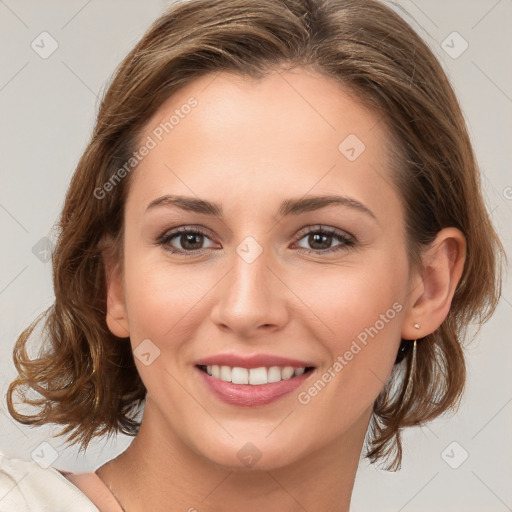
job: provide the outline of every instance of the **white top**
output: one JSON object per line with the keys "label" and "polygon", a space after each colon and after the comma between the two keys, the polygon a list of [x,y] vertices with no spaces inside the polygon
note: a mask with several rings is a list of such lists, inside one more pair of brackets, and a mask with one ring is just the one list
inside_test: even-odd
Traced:
{"label": "white top", "polygon": [[29,461],[13,458],[8,458],[0,453],[0,512],[100,512],[89,498],[56,469],[52,467],[44,468],[34,461]]}

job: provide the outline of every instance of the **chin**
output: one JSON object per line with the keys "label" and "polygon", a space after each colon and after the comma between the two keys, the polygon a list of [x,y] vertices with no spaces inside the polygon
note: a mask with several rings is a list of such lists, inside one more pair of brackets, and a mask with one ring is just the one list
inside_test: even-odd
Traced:
{"label": "chin", "polygon": [[255,444],[248,441],[240,447],[226,447],[220,450],[209,451],[202,455],[213,463],[229,471],[244,472],[254,472],[275,470],[292,464],[298,460],[299,454],[288,450],[285,452],[280,448],[276,446],[267,446],[260,448]]}

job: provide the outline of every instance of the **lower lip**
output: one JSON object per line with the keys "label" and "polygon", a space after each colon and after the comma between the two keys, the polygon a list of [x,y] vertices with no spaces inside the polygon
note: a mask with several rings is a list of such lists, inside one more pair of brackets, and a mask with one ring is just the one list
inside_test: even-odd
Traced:
{"label": "lower lip", "polygon": [[224,402],[232,405],[243,406],[257,406],[269,404],[292,392],[305,382],[314,371],[314,369],[286,380],[282,380],[278,382],[259,385],[241,384],[234,384],[211,376],[197,367],[195,368],[200,374],[203,381],[212,393],[218,398]]}

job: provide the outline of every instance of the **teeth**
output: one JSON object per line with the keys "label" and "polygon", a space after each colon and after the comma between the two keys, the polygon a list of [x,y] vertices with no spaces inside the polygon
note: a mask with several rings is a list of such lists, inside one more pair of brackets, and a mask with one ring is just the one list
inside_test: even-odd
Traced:
{"label": "teeth", "polygon": [[233,367],[232,369],[226,366],[221,367],[227,369],[226,373],[221,372],[221,379],[227,381],[228,381],[229,377],[228,370],[231,375],[230,381],[236,384],[249,384],[249,370],[244,368],[238,367]]}
{"label": "teeth", "polygon": [[231,381],[233,376],[232,373],[231,368],[227,366],[221,366],[220,369],[220,376],[219,376],[221,380],[230,381]]}
{"label": "teeth", "polygon": [[294,368],[292,367],[284,367],[281,371],[281,378],[284,380],[286,380],[290,378],[294,375]]}
{"label": "teeth", "polygon": [[206,372],[210,375],[226,382],[231,382],[237,384],[242,384],[259,385],[287,380],[295,376],[302,375],[305,371],[305,367],[295,368],[290,366],[282,367],[275,366],[267,368],[263,367],[248,369],[240,367],[234,367],[214,365],[207,365]]}
{"label": "teeth", "polygon": [[279,367],[275,366],[274,367],[270,367],[268,370],[268,374],[267,381],[268,383],[279,382],[281,379],[281,370]]}
{"label": "teeth", "polygon": [[255,368],[248,371],[248,383],[252,385],[259,385],[267,383],[267,370],[263,366],[259,368]]}

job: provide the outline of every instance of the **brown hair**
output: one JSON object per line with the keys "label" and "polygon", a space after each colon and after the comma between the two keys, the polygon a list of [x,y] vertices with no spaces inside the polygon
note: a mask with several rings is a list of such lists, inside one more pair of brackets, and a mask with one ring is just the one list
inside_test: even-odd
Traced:
{"label": "brown hair", "polygon": [[[14,361],[19,375],[10,385],[7,397],[9,412],[21,423],[36,425],[51,423],[65,425],[59,435],[68,434],[68,440],[85,448],[94,436],[119,432],[136,436],[139,424],[135,417],[145,398],[145,388],[138,374],[129,343],[112,335],[106,325],[106,284],[102,252],[113,239],[112,249],[122,263],[123,210],[131,174],[121,180],[100,200],[96,194],[130,158],[147,123],[161,104],[181,87],[208,72],[230,71],[257,79],[282,65],[308,67],[340,82],[383,119],[389,129],[395,155],[394,180],[404,202],[410,262],[419,266],[421,251],[443,227],[458,227],[467,239],[467,255],[463,275],[457,287],[448,316],[439,328],[419,342],[411,396],[405,396],[405,384],[412,367],[411,352],[405,354],[404,363],[397,362],[390,378],[375,403],[369,433],[367,457],[372,461],[392,457],[388,469],[401,467],[400,428],[426,422],[457,406],[465,384],[465,364],[461,343],[472,320],[479,325],[491,315],[500,297],[502,248],[483,203],[478,169],[459,104],[442,68],[425,43],[401,17],[376,0],[194,0],[173,4],[151,27],[119,66],[101,103],[94,132],[72,178],[58,226],[60,231],[53,259],[55,302],[21,334],[14,348]],[[36,359],[30,359],[25,345],[44,314],[45,343]],[[38,409],[29,415],[14,410],[13,392],[21,391],[22,401]],[[28,390],[34,390],[41,396],[28,398]]]}

